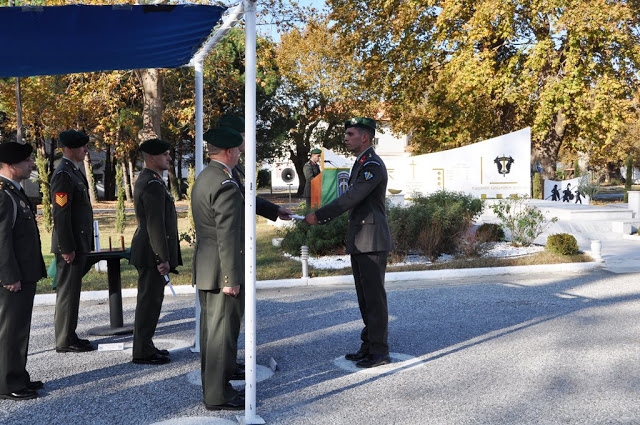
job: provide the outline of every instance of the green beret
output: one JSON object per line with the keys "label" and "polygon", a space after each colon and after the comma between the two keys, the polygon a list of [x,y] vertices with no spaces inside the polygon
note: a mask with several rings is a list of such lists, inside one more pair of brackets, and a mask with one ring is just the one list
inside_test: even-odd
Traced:
{"label": "green beret", "polygon": [[315,148],[310,151],[310,154],[320,154],[322,153],[321,149]]}
{"label": "green beret", "polygon": [[374,119],[361,117],[355,117],[345,121],[345,130],[352,126],[359,127],[366,127],[376,131],[376,122]]}
{"label": "green beret", "polygon": [[239,132],[229,127],[219,127],[211,129],[204,133],[203,137],[206,142],[216,147],[224,149],[232,148],[240,146],[243,142],[243,137]]}
{"label": "green beret", "polygon": [[159,155],[165,152],[170,149],[170,143],[166,141],[160,139],[154,138],[156,139],[150,139],[143,142],[139,147],[141,151],[153,155]]}
{"label": "green beret", "polygon": [[31,154],[33,150],[32,146],[29,144],[22,144],[15,142],[9,142],[0,144],[0,162],[7,164],[13,164],[21,162],[27,159]]}
{"label": "green beret", "polygon": [[233,115],[228,114],[221,117],[218,122],[218,127],[229,127],[238,132],[243,133],[245,132],[245,121],[243,118]]}
{"label": "green beret", "polygon": [[78,148],[86,145],[89,141],[89,137],[83,133],[75,130],[68,130],[60,133],[59,138],[60,143],[64,146],[70,148]]}

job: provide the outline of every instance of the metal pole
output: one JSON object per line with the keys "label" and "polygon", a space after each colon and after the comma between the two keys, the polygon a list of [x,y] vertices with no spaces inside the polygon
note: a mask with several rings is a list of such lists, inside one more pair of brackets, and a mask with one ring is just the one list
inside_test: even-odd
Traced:
{"label": "metal pole", "polygon": [[244,0],[245,20],[245,153],[246,164],[245,171],[245,304],[245,411],[244,420],[237,418],[245,424],[265,424],[264,420],[256,415],[256,277],[255,273],[256,265],[256,215],[255,208],[256,192],[255,188],[256,176],[256,33],[256,5],[255,0]]}
{"label": "metal pole", "polygon": [[[195,160],[195,176],[196,178],[203,169],[203,157],[204,153],[203,146],[203,60],[194,62],[195,78],[195,90],[196,94],[195,111]],[[194,345],[191,350],[193,352],[200,352],[200,309],[199,294],[196,288],[195,297],[195,328]]]}
{"label": "metal pole", "polygon": [[23,131],[22,112],[21,89],[21,85],[20,78],[16,78],[15,81],[16,105],[16,123],[17,129],[16,140],[19,144],[23,142]]}

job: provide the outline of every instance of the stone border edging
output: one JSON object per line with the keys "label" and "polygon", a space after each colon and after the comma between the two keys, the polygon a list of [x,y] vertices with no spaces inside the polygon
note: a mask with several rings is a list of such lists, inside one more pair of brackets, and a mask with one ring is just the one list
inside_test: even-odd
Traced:
{"label": "stone border edging", "polygon": [[[562,272],[582,272],[592,270],[603,266],[603,262],[587,262],[585,263],[571,263],[519,266],[480,268],[432,270],[403,272],[392,272],[386,273],[386,284],[397,282],[459,278],[469,278],[483,276],[495,276],[507,274],[524,274]],[[353,276],[349,275],[337,276],[257,281],[256,289],[267,289],[312,286],[323,286],[349,284],[354,284]],[[81,296],[81,301],[107,301],[109,296],[108,290],[100,291],[82,291]],[[56,294],[40,294],[35,296],[34,305],[40,306],[49,305],[55,305]],[[175,294],[195,294],[195,288],[190,285],[174,285]],[[127,288],[122,290],[122,298],[137,296],[137,288]],[[165,296],[172,296],[169,288],[165,288]]]}

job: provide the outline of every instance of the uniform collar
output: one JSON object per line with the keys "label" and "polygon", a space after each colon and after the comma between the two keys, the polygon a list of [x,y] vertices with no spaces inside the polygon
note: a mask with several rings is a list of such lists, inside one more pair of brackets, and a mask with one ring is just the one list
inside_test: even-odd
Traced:
{"label": "uniform collar", "polygon": [[17,182],[3,175],[0,175],[0,177],[10,182],[19,190],[22,188],[21,185]]}
{"label": "uniform collar", "polygon": [[373,149],[372,145],[371,147],[370,145],[369,147],[359,154],[357,158],[356,157],[356,162],[359,162],[365,155],[368,151]]}
{"label": "uniform collar", "polygon": [[226,169],[230,176],[231,174],[232,176],[232,169],[226,164],[220,161],[215,159],[211,159],[211,162],[215,162],[220,164]]}
{"label": "uniform collar", "polygon": [[73,166],[75,170],[77,170],[79,169],[76,163],[70,159],[66,157],[62,156],[64,157],[62,159],[67,161]]}

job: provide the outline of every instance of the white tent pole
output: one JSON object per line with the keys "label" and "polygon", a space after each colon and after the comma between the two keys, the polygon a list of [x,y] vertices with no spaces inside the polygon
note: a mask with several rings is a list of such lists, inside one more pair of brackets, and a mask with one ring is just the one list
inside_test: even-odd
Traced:
{"label": "white tent pole", "polygon": [[256,5],[255,0],[244,0],[245,20],[245,159],[246,163],[245,170],[245,307],[245,412],[243,424],[265,424],[264,420],[256,415],[256,275],[256,212],[255,208],[256,194],[256,62]]}
{"label": "white tent pole", "polygon": [[[195,168],[195,177],[197,177],[203,169],[203,156],[204,152],[203,147],[203,60],[199,60],[194,63],[195,77],[195,92],[196,96],[195,107]],[[196,289],[195,296],[195,328],[194,345],[191,352],[200,352],[200,305],[198,292]]]}

